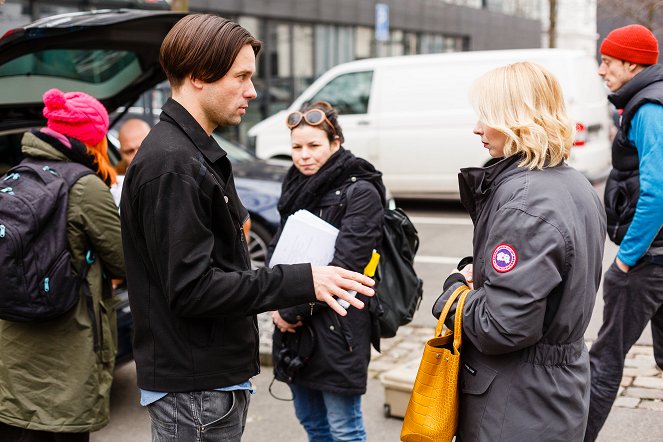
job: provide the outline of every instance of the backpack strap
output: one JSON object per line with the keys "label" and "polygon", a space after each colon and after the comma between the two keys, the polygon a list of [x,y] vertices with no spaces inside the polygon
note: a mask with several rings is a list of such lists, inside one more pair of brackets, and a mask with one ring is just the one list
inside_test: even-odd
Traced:
{"label": "backpack strap", "polygon": [[87,274],[89,269],[95,260],[95,255],[92,249],[88,249],[84,259],[84,261],[79,274],[80,282],[86,303],[87,311],[91,321],[93,338],[93,348],[95,353],[100,352],[100,344],[99,331],[94,310],[94,300],[86,280]]}

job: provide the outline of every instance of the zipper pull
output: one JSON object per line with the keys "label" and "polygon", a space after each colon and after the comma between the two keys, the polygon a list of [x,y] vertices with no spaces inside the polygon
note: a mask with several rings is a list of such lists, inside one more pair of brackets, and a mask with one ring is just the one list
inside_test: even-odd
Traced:
{"label": "zipper pull", "polygon": [[50,290],[50,281],[48,277],[47,277],[45,278],[44,279],[44,291],[48,293]]}
{"label": "zipper pull", "polygon": [[4,238],[5,236],[5,229],[6,231],[5,225],[1,224],[0,225],[0,238]]}
{"label": "zipper pull", "polygon": [[43,170],[52,174],[53,175],[58,176],[58,173],[54,170],[52,169],[48,166],[43,166]]}
{"label": "zipper pull", "polygon": [[315,302],[309,302],[310,310],[310,316],[314,315],[313,314],[313,310],[315,305]]}

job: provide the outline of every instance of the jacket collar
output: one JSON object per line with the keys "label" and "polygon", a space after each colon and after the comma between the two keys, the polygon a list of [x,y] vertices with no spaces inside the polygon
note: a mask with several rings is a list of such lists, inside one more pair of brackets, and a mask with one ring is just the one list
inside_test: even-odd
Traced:
{"label": "jacket collar", "polygon": [[192,142],[199,151],[212,163],[227,155],[227,153],[216,142],[213,137],[209,136],[202,127],[188,111],[179,103],[171,98],[169,98],[162,108],[162,113],[160,117],[161,121],[168,121],[179,126]]}
{"label": "jacket collar", "polygon": [[22,148],[22,153],[27,156],[37,158],[48,160],[67,161],[68,159],[64,153],[60,152],[46,141],[40,139],[33,132],[25,132],[21,140]]}
{"label": "jacket collar", "polygon": [[514,155],[503,159],[492,165],[487,167],[474,167],[461,169],[459,176],[459,186],[461,203],[465,206],[472,219],[476,222],[476,218],[484,200],[489,196],[492,190],[508,177],[526,169],[518,167],[518,163],[523,159],[520,155]]}
{"label": "jacket collar", "polygon": [[614,93],[608,96],[609,101],[616,106],[617,109],[624,109],[634,95],[644,88],[655,82],[663,81],[663,66],[658,64],[649,66],[640,72],[617,91]]}

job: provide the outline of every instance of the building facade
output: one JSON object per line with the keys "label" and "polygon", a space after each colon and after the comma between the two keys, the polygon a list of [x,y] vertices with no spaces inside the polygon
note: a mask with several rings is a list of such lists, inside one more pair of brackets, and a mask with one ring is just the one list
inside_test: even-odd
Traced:
{"label": "building facade", "polygon": [[[262,119],[288,106],[298,94],[329,68],[337,64],[367,57],[494,49],[533,48],[542,46],[541,2],[533,0],[258,0],[189,0],[189,10],[193,12],[212,12],[237,21],[265,43],[258,62],[258,70],[255,80],[258,97],[252,104],[236,137],[242,141],[248,128]],[[163,9],[170,6],[163,1],[137,0],[124,1],[110,0],[6,0],[5,6],[0,6],[0,32],[45,16],[85,9],[113,7],[146,7]],[[157,106],[162,97],[147,100]]]}

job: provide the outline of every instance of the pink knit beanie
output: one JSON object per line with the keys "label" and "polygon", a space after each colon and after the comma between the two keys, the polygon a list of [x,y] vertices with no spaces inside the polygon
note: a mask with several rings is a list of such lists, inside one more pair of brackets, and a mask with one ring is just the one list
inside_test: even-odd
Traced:
{"label": "pink knit beanie", "polygon": [[600,49],[601,54],[613,57],[617,59],[643,65],[651,65],[657,63],[659,52],[657,39],[651,31],[642,25],[628,25],[614,30],[609,33],[602,43]]}
{"label": "pink knit beanie", "polygon": [[43,114],[47,119],[47,126],[55,131],[76,139],[90,146],[95,146],[103,140],[108,130],[109,124],[109,118],[106,109],[98,100],[83,92],[64,92],[54,88],[44,92],[43,98],[44,104]]}

